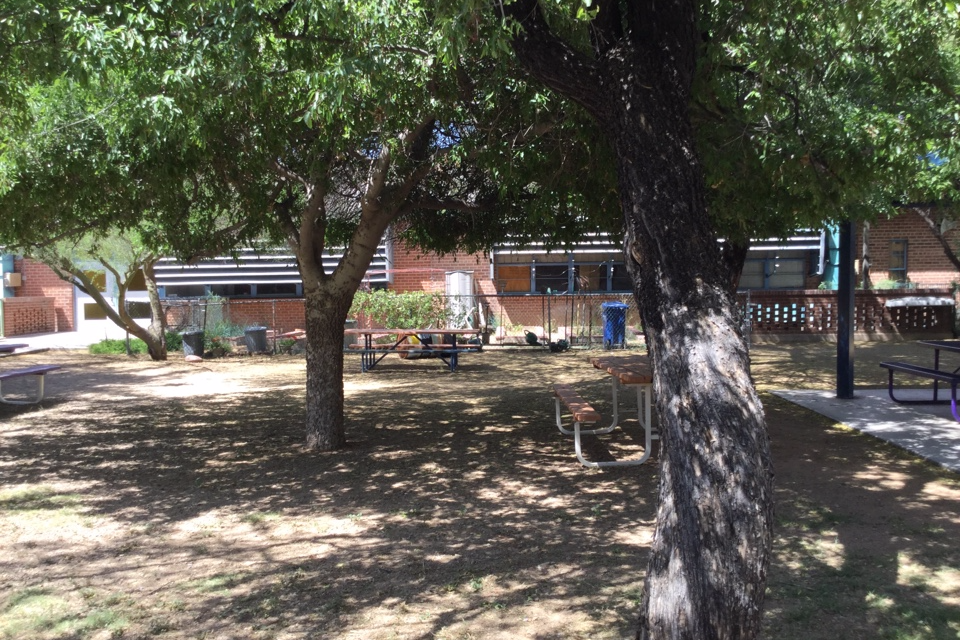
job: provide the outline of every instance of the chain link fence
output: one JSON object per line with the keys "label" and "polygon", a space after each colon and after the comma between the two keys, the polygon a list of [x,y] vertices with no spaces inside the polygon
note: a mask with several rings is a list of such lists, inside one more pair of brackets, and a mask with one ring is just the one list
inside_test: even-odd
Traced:
{"label": "chain link fence", "polygon": [[552,294],[548,295],[512,296],[508,295],[478,296],[481,313],[491,334],[490,341],[502,344],[525,343],[528,339],[528,334],[533,334],[540,342],[555,342],[563,339],[573,345],[600,346],[604,344],[604,328],[609,320],[604,315],[604,305],[608,303],[620,303],[626,307],[622,324],[626,346],[642,344],[643,338],[642,325],[636,303],[632,295],[627,294],[621,295]]}
{"label": "chain link fence", "polygon": [[[604,344],[604,303],[621,303],[626,306],[622,323],[625,346],[643,344],[642,326],[635,302],[630,294],[609,296],[553,294],[520,296],[512,295],[475,296],[471,305],[476,312],[464,314],[463,308],[465,301],[463,296],[450,296],[446,304],[456,318],[458,326],[463,326],[465,316],[467,325],[487,332],[486,338],[490,344],[524,344],[530,342],[529,333],[542,343],[565,340],[571,345],[600,346]],[[169,331],[179,333],[203,331],[207,338],[238,339],[251,327],[265,327],[272,341],[283,334],[303,329],[305,325],[303,299],[256,299],[200,298],[164,300],[163,304]]]}

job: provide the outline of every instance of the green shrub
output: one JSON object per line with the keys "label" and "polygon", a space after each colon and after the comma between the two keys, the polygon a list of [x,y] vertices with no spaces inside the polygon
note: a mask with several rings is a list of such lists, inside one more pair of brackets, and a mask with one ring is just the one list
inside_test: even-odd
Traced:
{"label": "green shrub", "polygon": [[[90,354],[99,355],[127,355],[127,341],[120,339],[104,339],[98,343],[90,345],[88,349]],[[140,339],[130,339],[130,353],[135,354],[146,354],[148,351],[146,344]]]}
{"label": "green shrub", "polygon": [[221,320],[214,323],[209,323],[204,330],[204,350],[208,351],[216,348],[220,348],[226,351],[232,351],[232,344],[223,338],[235,337],[244,335],[244,328],[235,324]]}
{"label": "green shrub", "polygon": [[176,332],[172,331],[166,331],[166,337],[167,347],[168,351],[182,351],[182,338],[180,334]]}
{"label": "green shrub", "polygon": [[353,305],[350,311],[350,317],[364,315],[374,323],[385,327],[402,329],[417,328],[442,327],[446,319],[445,299],[442,293],[414,292],[399,293],[388,290],[376,290],[371,292],[358,291],[354,298]]}

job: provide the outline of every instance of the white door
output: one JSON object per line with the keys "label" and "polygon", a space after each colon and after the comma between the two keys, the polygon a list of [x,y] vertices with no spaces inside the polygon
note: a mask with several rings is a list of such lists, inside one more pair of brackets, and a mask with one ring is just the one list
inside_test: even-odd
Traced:
{"label": "white door", "polygon": [[459,328],[476,327],[476,318],[475,310],[476,306],[473,288],[473,271],[454,271],[445,273],[447,304],[448,324],[450,328]]}
{"label": "white door", "polygon": [[[76,316],[77,331],[97,338],[122,339],[127,335],[124,330],[111,321],[91,296],[75,288]],[[145,284],[134,282],[128,291],[127,296],[128,307],[136,322],[142,326],[148,326],[150,322],[148,300]],[[116,306],[117,286],[114,277],[99,264],[92,263],[86,273],[112,305]]]}

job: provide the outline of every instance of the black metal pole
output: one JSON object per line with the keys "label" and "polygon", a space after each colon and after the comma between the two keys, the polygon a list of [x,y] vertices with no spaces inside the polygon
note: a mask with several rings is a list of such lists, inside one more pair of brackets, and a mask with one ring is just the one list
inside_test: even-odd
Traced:
{"label": "black metal pole", "polygon": [[854,329],[855,305],[854,240],[853,223],[849,221],[840,222],[839,233],[838,327],[837,358],[837,397],[843,399],[852,399],[854,395]]}

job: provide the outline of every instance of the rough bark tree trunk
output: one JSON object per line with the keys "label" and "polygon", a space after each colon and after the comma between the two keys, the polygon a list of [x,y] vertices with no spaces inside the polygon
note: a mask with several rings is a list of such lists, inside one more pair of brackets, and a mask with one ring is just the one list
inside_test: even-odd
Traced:
{"label": "rough bark tree trunk", "polygon": [[587,108],[606,132],[616,156],[620,193],[626,224],[625,249],[652,356],[662,448],[658,514],[636,638],[706,640],[756,637],[759,633],[766,576],[772,540],[772,475],[763,410],[749,374],[749,361],[730,284],[731,280],[706,210],[704,180],[695,151],[688,107],[698,42],[693,3],[688,0],[631,3],[601,2],[594,34],[595,58],[576,52],[550,33],[534,0],[504,7],[524,27],[513,43],[520,61],[535,77]]}
{"label": "rough bark tree trunk", "polygon": [[[692,155],[692,130],[673,114],[683,114],[683,105],[665,102],[653,108],[649,97],[645,111],[649,129],[632,126],[627,109],[610,135],[618,157],[621,197],[627,222],[636,295],[643,317],[655,370],[654,389],[661,429],[662,454],[658,514],[637,638],[686,638],[690,639],[753,638],[758,634],[771,541],[772,511],[771,465],[762,407],[749,375],[749,360],[727,272],[705,211],[702,175]],[[618,81],[629,84],[629,71],[625,68]]]}
{"label": "rough bark tree trunk", "polygon": [[161,300],[154,269],[155,261],[149,261],[142,265],[151,313],[151,322],[147,330],[153,341],[147,343],[149,352],[153,360],[163,361],[167,359],[166,327],[166,319]]}
{"label": "rough bark tree trunk", "polygon": [[309,448],[324,451],[330,451],[340,448],[345,442],[343,375],[343,327],[352,301],[352,294],[345,297],[328,293],[321,287],[305,293],[305,302],[307,343],[306,362],[306,443]]}

